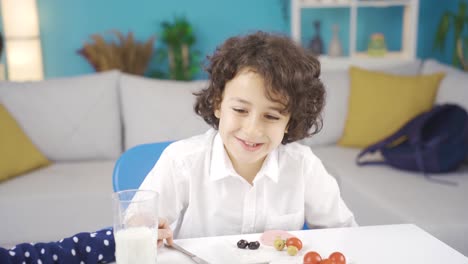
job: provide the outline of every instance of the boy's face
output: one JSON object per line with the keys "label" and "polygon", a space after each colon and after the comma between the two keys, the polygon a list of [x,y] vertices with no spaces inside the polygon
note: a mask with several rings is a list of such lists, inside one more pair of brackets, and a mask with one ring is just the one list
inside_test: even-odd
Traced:
{"label": "boy's face", "polygon": [[219,107],[215,112],[215,116],[219,119],[219,132],[224,144],[226,150],[236,171],[244,171],[245,168],[260,168],[267,155],[281,143],[290,118],[290,114],[280,112],[285,108],[281,103],[270,101],[266,96],[266,89],[263,78],[253,71],[245,70],[239,72],[232,80],[226,83],[221,103]]}

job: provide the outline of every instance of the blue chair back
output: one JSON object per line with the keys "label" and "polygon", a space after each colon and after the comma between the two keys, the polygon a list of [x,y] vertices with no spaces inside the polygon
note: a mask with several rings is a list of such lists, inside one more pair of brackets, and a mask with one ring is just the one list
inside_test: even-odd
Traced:
{"label": "blue chair back", "polygon": [[145,177],[153,167],[166,147],[173,142],[159,142],[157,143],[143,144],[131,148],[124,152],[116,162],[113,173],[113,187],[114,191],[118,191],[132,189],[138,189]]}

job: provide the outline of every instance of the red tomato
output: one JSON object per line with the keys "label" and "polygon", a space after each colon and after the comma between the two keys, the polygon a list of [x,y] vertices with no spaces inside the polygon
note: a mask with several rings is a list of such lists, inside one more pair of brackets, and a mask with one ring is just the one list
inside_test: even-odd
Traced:
{"label": "red tomato", "polygon": [[335,263],[336,264],[346,264],[346,260],[344,255],[340,252],[333,252],[329,257],[329,259],[333,260]]}
{"label": "red tomato", "polygon": [[324,259],[318,264],[336,264],[333,260],[329,259]]}
{"label": "red tomato", "polygon": [[286,240],[286,247],[290,246],[294,246],[299,250],[303,249],[302,248],[302,241],[296,237],[291,237]]}
{"label": "red tomato", "polygon": [[314,251],[308,251],[304,256],[303,260],[303,264],[319,264],[322,260],[321,256],[316,252]]}

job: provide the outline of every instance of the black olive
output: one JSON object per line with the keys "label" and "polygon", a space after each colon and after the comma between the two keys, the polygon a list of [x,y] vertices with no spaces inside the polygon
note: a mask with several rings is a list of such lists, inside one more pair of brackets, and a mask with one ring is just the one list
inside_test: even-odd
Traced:
{"label": "black olive", "polygon": [[237,243],[237,247],[240,248],[245,249],[248,245],[249,247],[249,242],[243,239],[239,240]]}
{"label": "black olive", "polygon": [[259,248],[260,244],[258,241],[253,241],[255,242],[250,242],[248,245],[249,249],[253,249],[254,250]]}

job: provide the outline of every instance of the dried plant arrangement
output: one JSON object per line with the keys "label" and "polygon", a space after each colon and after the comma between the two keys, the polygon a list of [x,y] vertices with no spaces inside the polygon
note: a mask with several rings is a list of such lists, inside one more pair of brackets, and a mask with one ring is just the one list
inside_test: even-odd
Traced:
{"label": "dried plant arrangement", "polygon": [[94,34],[91,36],[92,42],[83,44],[85,45],[77,52],[81,55],[90,63],[97,72],[114,69],[118,69],[124,72],[137,75],[143,75],[146,71],[150,61],[153,55],[155,38],[153,36],[145,42],[136,41],[132,32],[129,32],[126,36],[118,31],[112,31],[114,39],[108,42],[102,35]]}

